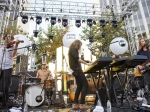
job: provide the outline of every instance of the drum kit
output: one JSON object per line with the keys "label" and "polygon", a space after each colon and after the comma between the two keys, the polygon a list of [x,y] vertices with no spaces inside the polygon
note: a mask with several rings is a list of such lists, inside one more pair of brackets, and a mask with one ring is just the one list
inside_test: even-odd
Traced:
{"label": "drum kit", "polygon": [[53,93],[53,89],[55,86],[55,80],[51,79],[50,81],[49,79],[44,81],[45,82],[41,82],[41,79],[40,78],[36,78],[28,75],[29,76],[22,75],[21,78],[19,86],[18,95],[17,99],[21,102],[19,102],[20,105],[24,104],[25,101],[27,105],[33,107],[39,106],[46,103],[47,102],[49,108],[50,104],[52,104],[51,97]]}

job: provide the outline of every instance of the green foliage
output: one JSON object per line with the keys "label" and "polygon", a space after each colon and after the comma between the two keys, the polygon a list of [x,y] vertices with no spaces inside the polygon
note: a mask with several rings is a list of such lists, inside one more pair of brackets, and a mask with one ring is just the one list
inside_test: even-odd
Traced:
{"label": "green foliage", "polygon": [[[34,41],[37,46],[38,50],[36,50],[36,60],[37,58],[36,64],[41,64],[42,60],[42,57],[43,53],[46,53],[47,55],[46,59],[47,63],[51,62],[53,57],[56,56],[56,49],[64,44],[62,44],[62,39],[66,32],[68,32],[69,27],[68,29],[68,27],[64,28],[63,28],[59,26],[52,26],[52,29],[53,39],[49,39],[48,36],[50,33],[51,35],[51,27],[49,24],[48,29],[47,33],[46,31],[45,31],[41,28],[39,28],[39,31],[37,39],[34,39],[36,38],[32,36],[31,38],[30,36],[30,40],[33,44]],[[44,38],[45,37],[47,38]]]}
{"label": "green foliage", "polygon": [[[89,42],[88,48],[91,49],[89,50],[93,52],[93,56],[94,54],[97,58],[102,55],[102,46],[105,46],[108,51],[109,52],[107,52],[110,57],[112,54],[112,53],[109,49],[110,42],[115,38],[117,37],[121,37],[126,39],[128,42],[126,31],[125,33],[125,29],[123,21],[122,20],[118,22],[118,26],[116,27],[112,27],[111,23],[106,24],[105,27],[100,26],[100,23],[98,22],[97,21],[96,25],[92,25],[91,30],[91,35],[93,36],[94,40],[94,42],[90,43]],[[81,39],[86,40],[88,40],[90,35],[90,30],[89,26],[85,27],[84,27],[82,31],[84,35],[81,35]],[[104,37],[106,38],[102,37],[102,33],[105,33],[106,35],[106,37]],[[130,54],[128,53],[124,54],[124,55],[128,56]]]}

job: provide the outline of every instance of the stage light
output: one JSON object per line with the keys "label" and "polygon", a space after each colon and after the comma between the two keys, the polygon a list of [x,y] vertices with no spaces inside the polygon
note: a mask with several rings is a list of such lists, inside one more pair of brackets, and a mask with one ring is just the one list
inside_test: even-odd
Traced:
{"label": "stage light", "polygon": [[33,22],[34,20],[33,16],[32,18],[31,16],[30,21]]}
{"label": "stage light", "polygon": [[96,25],[96,21],[93,21],[93,24]]}
{"label": "stage light", "polygon": [[49,39],[53,39],[53,34],[49,34],[48,37]]}
{"label": "stage light", "polygon": [[83,25],[85,22],[85,20],[82,20]]}
{"label": "stage light", "polygon": [[51,17],[51,24],[54,25],[56,24],[56,17]]}
{"label": "stage light", "polygon": [[113,27],[117,27],[118,26],[117,21],[118,20],[112,20],[112,25]]}
{"label": "stage light", "polygon": [[62,22],[61,21],[61,19],[58,19],[58,23]]}
{"label": "stage light", "polygon": [[41,24],[42,22],[42,17],[40,16],[36,16],[36,22],[37,24]]}
{"label": "stage light", "polygon": [[49,18],[47,18],[46,17],[45,22],[49,22]]}
{"label": "stage light", "polygon": [[89,36],[89,42],[94,42],[94,40],[93,36]]}
{"label": "stage light", "polygon": [[22,17],[22,23],[25,24],[28,22],[28,16],[24,15]]}
{"label": "stage light", "polygon": [[68,24],[68,20],[66,19],[62,19],[62,24],[65,28]]}
{"label": "stage light", "polygon": [[106,33],[102,33],[102,38],[106,38]]}
{"label": "stage light", "polygon": [[38,33],[38,30],[33,30],[34,36],[35,37],[37,37]]}
{"label": "stage light", "polygon": [[75,23],[76,27],[78,27],[78,29],[81,25],[81,20],[76,20]]}
{"label": "stage light", "polygon": [[100,20],[100,26],[105,27],[106,23],[105,20]]}
{"label": "stage light", "polygon": [[93,25],[92,20],[93,19],[87,19],[87,25],[89,25],[91,27]]}

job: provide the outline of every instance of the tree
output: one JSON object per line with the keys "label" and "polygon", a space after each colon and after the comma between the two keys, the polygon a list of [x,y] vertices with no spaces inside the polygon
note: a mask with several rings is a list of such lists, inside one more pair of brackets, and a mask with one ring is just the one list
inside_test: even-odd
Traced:
{"label": "tree", "polygon": [[[94,42],[89,43],[88,46],[89,50],[92,51],[93,55],[95,55],[97,58],[102,55],[102,51],[105,51],[107,49],[108,56],[111,56],[112,54],[112,52],[110,52],[109,47],[110,43],[112,40],[113,39],[117,37],[122,37],[126,39],[128,42],[127,37],[127,35],[125,31],[123,20],[121,20],[117,22],[117,26],[112,26],[112,22],[111,25],[109,21],[106,21],[106,25],[104,26],[100,26],[100,23],[98,22],[97,21],[96,25],[92,25],[92,26],[90,29],[89,26],[83,28],[82,33],[83,31],[83,35],[81,35],[81,39],[86,40],[88,40],[91,34],[93,36]],[[127,55],[129,55],[129,53],[124,54]],[[90,31],[91,29],[91,33],[90,35]]]}
{"label": "tree", "polygon": [[[51,27],[49,24],[48,29],[47,33],[46,31],[45,31],[41,28],[39,28],[39,31],[36,42],[34,38],[36,38],[32,36],[31,38],[30,36],[30,40],[33,44],[34,41],[37,46],[36,55],[36,64],[38,64],[42,62],[42,58],[41,58],[44,53],[48,54],[47,55],[47,61],[46,59],[47,63],[48,63],[52,61],[52,58],[56,57],[56,49],[61,46],[63,45],[62,42],[63,35],[67,34],[65,33],[68,32],[69,28],[70,27],[61,28],[63,27],[57,26],[52,26],[52,33],[51,31]],[[49,39],[48,37],[51,32],[53,35],[53,39]],[[43,37],[46,36],[46,38]]]}

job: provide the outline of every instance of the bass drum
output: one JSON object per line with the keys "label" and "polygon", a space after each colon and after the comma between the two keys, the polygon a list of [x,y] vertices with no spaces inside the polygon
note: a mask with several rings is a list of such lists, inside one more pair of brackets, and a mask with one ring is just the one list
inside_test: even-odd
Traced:
{"label": "bass drum", "polygon": [[[26,103],[30,106],[34,106],[32,107],[39,106],[44,102],[44,93],[45,93],[43,89],[43,93],[42,90],[41,86],[37,85],[33,85],[29,87],[28,87],[25,92],[25,97]],[[42,97],[42,101],[41,102],[37,102],[36,99],[37,95],[38,96],[41,95]],[[42,92],[42,94],[40,93]]]}

